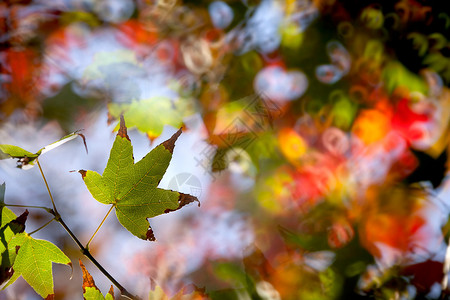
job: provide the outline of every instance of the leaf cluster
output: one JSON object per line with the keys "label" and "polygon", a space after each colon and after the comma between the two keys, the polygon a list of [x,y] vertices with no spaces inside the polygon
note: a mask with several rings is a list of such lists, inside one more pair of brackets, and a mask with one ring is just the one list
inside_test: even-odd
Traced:
{"label": "leaf cluster", "polygon": [[[171,160],[176,141],[181,134],[181,128],[172,137],[151,151],[139,162],[134,163],[133,150],[122,115],[117,136],[112,147],[108,163],[102,175],[92,171],[80,170],[83,180],[94,198],[101,203],[111,206],[109,212],[87,244],[83,246],[76,236],[64,222],[57,209],[38,159],[40,155],[80,136],[86,147],[85,136],[77,132],[72,133],[34,153],[13,145],[0,144],[0,159],[10,158],[19,159],[18,166],[22,168],[31,168],[35,163],[38,165],[49,193],[53,208],[30,206],[30,208],[43,208],[55,218],[37,230],[41,229],[54,220],[60,223],[80,248],[81,252],[97,266],[119,289],[124,296],[135,298],[110,275],[95,259],[89,251],[89,244],[102,225],[111,210],[115,209],[118,220],[126,229],[139,238],[146,240],[154,241],[155,237],[147,219],[162,214],[177,210],[191,202],[198,201],[196,197],[175,191],[160,189],[158,185],[164,174]],[[52,298],[54,294],[52,267],[52,263],[66,264],[72,267],[71,260],[55,245],[49,241],[32,238],[31,234],[25,233],[25,223],[29,213],[27,209],[21,216],[17,216],[6,206],[27,207],[20,205],[8,204],[4,203],[5,184],[0,185],[0,283],[3,289],[14,283],[21,275],[42,298]],[[104,298],[96,286],[93,279],[80,260],[80,265],[83,272],[83,291],[85,299],[114,299],[113,286]]]}

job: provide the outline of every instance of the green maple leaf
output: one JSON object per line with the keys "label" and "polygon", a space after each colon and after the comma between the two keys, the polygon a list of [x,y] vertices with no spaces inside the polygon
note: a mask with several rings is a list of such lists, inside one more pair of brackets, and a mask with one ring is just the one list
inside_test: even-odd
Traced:
{"label": "green maple leaf", "polygon": [[21,233],[14,236],[9,245],[9,251],[16,251],[17,253],[14,264],[13,265],[14,273],[9,281],[3,289],[15,282],[16,279],[22,276],[39,295],[44,298],[54,293],[53,288],[52,263],[66,264],[72,267],[70,259],[56,246],[50,242],[45,240],[35,239],[25,233]]}
{"label": "green maple leaf", "polygon": [[18,234],[24,231],[25,227],[25,222],[27,218],[28,213],[27,209],[21,216],[18,217],[9,209],[4,206],[4,200],[5,184],[3,183],[0,187],[0,285],[10,279],[14,272],[12,268],[15,261],[16,255],[16,249],[11,249],[9,246],[13,238]]}
{"label": "green maple leaf", "polygon": [[155,148],[138,162],[134,163],[132,144],[128,136],[123,116],[121,116],[120,127],[112,148],[107,165],[102,176],[94,171],[80,170],[85,183],[94,198],[101,203],[110,205],[115,208],[117,217],[120,223],[135,236],[145,240],[156,240],[147,219],[179,209],[185,205],[194,201],[199,201],[196,197],[174,191],[157,188],[171,160],[175,142],[181,133],[181,128],[172,137]]}
{"label": "green maple leaf", "polygon": [[25,223],[28,213],[27,209],[19,218],[9,209],[5,205],[4,200],[5,184],[1,184],[0,189],[0,252],[1,256],[0,265],[0,284],[10,280],[3,286],[2,290],[16,281],[21,275],[38,294],[45,298],[53,293],[52,262],[71,265],[70,259],[58,248],[49,241],[35,239],[23,232],[25,228]]}
{"label": "green maple leaf", "polygon": [[77,132],[74,132],[70,134],[63,137],[57,141],[42,148],[35,153],[33,153],[17,146],[13,145],[4,144],[0,144],[0,159],[13,158],[19,159],[18,163],[18,167],[26,169],[27,168],[31,168],[34,164],[36,159],[41,155],[60,146],[65,143],[79,136],[82,138],[87,151],[86,141],[84,135]]}
{"label": "green maple leaf", "polygon": [[82,284],[83,291],[83,295],[85,300],[114,300],[114,290],[112,284],[109,291],[106,295],[105,298],[95,284],[95,282],[93,278],[80,260],[79,259],[79,263],[82,270],[83,276],[83,286]]}

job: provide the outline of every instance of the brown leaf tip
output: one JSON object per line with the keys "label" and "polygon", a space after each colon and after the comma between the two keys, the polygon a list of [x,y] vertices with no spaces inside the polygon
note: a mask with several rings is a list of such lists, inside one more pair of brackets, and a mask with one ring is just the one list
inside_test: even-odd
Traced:
{"label": "brown leaf tip", "polygon": [[127,128],[125,124],[125,121],[123,115],[120,115],[120,127],[117,135],[123,138],[126,138],[129,142],[130,140],[127,134]]}
{"label": "brown leaf tip", "polygon": [[114,299],[115,298],[114,295],[114,289],[112,284],[108,292],[112,297]]}
{"label": "brown leaf tip", "polygon": [[154,233],[151,227],[149,225],[149,227],[146,234],[146,239],[150,241],[156,241],[156,239],[154,235]]}
{"label": "brown leaf tip", "polygon": [[83,276],[83,285],[82,283],[83,293],[87,292],[86,291],[87,286],[88,287],[92,287],[97,288],[96,286],[93,278],[87,270],[81,260],[82,259],[79,259],[79,263],[82,270]]}
{"label": "brown leaf tip", "polygon": [[22,233],[25,229],[25,223],[27,219],[28,214],[29,214],[28,210],[25,210],[25,212],[21,214],[21,215],[11,222],[12,223],[17,224],[19,227],[19,233]]}
{"label": "brown leaf tip", "polygon": [[195,201],[198,202],[198,206],[200,206],[200,203],[197,197],[188,194],[180,193],[179,193],[180,195],[178,200],[179,204],[177,208],[175,209],[167,209],[163,212],[167,213],[178,210],[184,206]]}
{"label": "brown leaf tip", "polygon": [[50,294],[44,299],[47,300],[54,300],[55,299],[55,295],[54,294]]}
{"label": "brown leaf tip", "polygon": [[71,261],[70,262],[66,264],[69,266],[70,266],[71,270],[71,274],[69,280],[71,280],[73,276],[73,265]]}
{"label": "brown leaf tip", "polygon": [[171,153],[173,153],[173,151],[175,144],[176,141],[181,134],[182,133],[182,129],[180,128],[177,132],[173,134],[171,138],[162,143],[163,146]]}
{"label": "brown leaf tip", "polygon": [[87,171],[85,170],[79,170],[78,172],[81,174],[83,179],[85,178]]}

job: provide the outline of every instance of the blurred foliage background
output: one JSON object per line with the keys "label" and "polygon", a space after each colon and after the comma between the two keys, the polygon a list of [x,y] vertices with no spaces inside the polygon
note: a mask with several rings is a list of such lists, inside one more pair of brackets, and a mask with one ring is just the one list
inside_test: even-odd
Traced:
{"label": "blurred foliage background", "polygon": [[[135,150],[136,161],[183,125],[185,131],[175,147],[174,159],[160,186],[197,195],[202,203],[201,209],[194,206],[151,220],[158,242],[136,241],[110,217],[90,248],[96,257],[128,290],[145,298],[161,295],[219,299],[436,299],[447,296],[450,258],[446,257],[449,228],[450,186],[448,172],[450,101],[450,14],[444,1],[422,0],[379,1],[365,0],[230,0],[226,1],[156,0],[8,0],[0,2],[0,143],[17,145],[29,150],[37,149],[72,131],[83,129],[90,151],[87,157],[81,144],[70,143],[41,159],[63,215],[82,239],[87,240],[107,211],[92,199],[79,176],[69,171],[83,169],[103,171],[120,114],[124,115]],[[16,170],[14,161],[0,161],[0,183],[6,181],[6,202],[35,205],[48,202],[45,187],[36,170]],[[67,270],[54,265],[57,299],[81,299],[81,271],[76,267],[71,282]],[[56,223],[35,235],[55,241],[74,261],[82,256]],[[0,294],[0,299],[38,299],[22,280]],[[86,263],[104,294],[111,284]],[[48,216],[32,210],[30,227],[40,227]]]}

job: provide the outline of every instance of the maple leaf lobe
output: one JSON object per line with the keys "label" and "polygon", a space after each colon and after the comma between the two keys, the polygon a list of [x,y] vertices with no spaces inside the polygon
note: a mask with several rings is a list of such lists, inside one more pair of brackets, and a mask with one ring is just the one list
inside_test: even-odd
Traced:
{"label": "maple leaf lobe", "polygon": [[125,124],[125,121],[123,115],[121,115],[120,118],[120,127],[117,135],[123,138],[125,138],[129,141],[131,141],[127,133],[127,128]]}
{"label": "maple leaf lobe", "polygon": [[178,200],[179,206],[175,209],[167,209],[163,212],[167,213],[178,210],[184,206],[195,201],[199,202],[198,203],[198,206],[200,206],[200,203],[197,197],[188,194],[180,193],[179,192],[179,196]]}
{"label": "maple leaf lobe", "polygon": [[181,134],[182,133],[182,129],[180,128],[176,133],[172,135],[172,137],[161,144],[164,146],[165,150],[166,148],[172,155],[175,144],[176,141]]}

